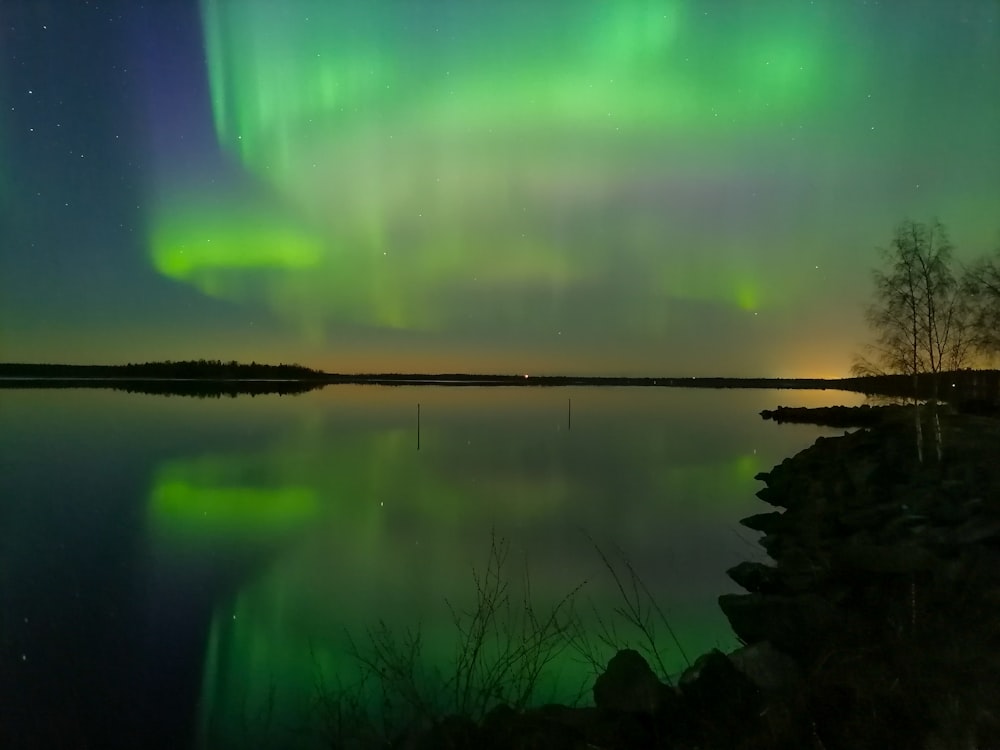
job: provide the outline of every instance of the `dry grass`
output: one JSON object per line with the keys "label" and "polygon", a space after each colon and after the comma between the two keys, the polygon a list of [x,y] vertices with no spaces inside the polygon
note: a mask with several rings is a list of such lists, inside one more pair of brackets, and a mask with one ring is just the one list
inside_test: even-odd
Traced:
{"label": "dry grass", "polygon": [[427,726],[446,716],[460,716],[479,722],[491,709],[503,705],[519,711],[538,702],[546,671],[560,654],[571,647],[579,619],[574,606],[581,586],[571,591],[552,607],[541,612],[533,603],[530,576],[524,571],[519,592],[513,591],[509,569],[509,543],[493,534],[484,569],[473,569],[475,597],[471,606],[463,607],[446,600],[456,638],[451,662],[439,667],[428,666],[420,626],[398,632],[382,621],[367,630],[362,640],[349,639],[349,653],[360,668],[360,678],[353,684],[331,683],[328,677],[317,670],[315,710],[331,747],[344,747],[349,739],[366,738],[365,747],[380,737],[382,742],[402,732]]}

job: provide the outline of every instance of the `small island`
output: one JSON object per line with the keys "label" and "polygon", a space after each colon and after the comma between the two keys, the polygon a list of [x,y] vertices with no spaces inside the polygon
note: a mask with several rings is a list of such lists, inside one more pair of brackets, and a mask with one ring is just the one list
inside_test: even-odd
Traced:
{"label": "small island", "polygon": [[293,395],[321,387],[323,373],[299,365],[226,362],[202,359],[198,360],[153,362],[121,365],[93,365],[0,363],[0,388],[100,388],[147,394],[210,397],[275,394],[280,395]]}

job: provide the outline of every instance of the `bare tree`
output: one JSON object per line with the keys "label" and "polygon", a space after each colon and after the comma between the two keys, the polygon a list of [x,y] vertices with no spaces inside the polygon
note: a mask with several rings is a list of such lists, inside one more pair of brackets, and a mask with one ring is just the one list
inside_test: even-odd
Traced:
{"label": "bare tree", "polygon": [[971,306],[970,327],[970,337],[972,345],[981,354],[991,357],[1000,352],[1000,246],[993,256],[978,260],[967,269],[963,281],[963,288]]}
{"label": "bare tree", "polygon": [[856,374],[900,373],[913,375],[915,391],[918,375],[925,373],[936,374],[965,366],[969,361],[974,341],[970,324],[972,309],[966,285],[960,283],[953,269],[953,249],[943,225],[936,221],[928,224],[906,220],[897,225],[890,247],[880,250],[883,266],[874,270],[875,299],[866,311],[866,318],[875,335],[875,341],[868,349],[870,355],[857,358],[853,369]]}
{"label": "bare tree", "polygon": [[[857,358],[853,368],[855,374],[899,373],[912,375],[914,402],[918,397],[919,375],[930,374],[933,401],[937,399],[939,374],[944,371],[962,368],[969,360],[973,341],[970,322],[972,310],[966,284],[960,283],[953,270],[953,249],[944,226],[938,220],[928,224],[906,220],[897,225],[890,247],[880,250],[883,267],[873,270],[876,298],[866,311],[866,318],[875,335],[875,342],[868,347],[869,355]],[[919,410],[915,408],[915,424],[918,458],[923,461],[923,440]],[[939,419],[936,410],[932,410],[937,455],[940,460],[942,450]]]}

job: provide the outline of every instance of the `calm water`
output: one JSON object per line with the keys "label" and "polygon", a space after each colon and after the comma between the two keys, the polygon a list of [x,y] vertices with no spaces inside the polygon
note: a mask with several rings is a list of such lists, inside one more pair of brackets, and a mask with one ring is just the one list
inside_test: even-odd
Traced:
{"label": "calm water", "polygon": [[[95,391],[0,391],[0,746],[179,747],[210,744],[242,747],[301,723],[319,673],[331,681],[355,669],[345,645],[380,620],[399,632],[420,627],[427,662],[447,663],[456,640],[446,600],[462,610],[476,601],[472,572],[486,567],[492,537],[506,539],[511,579],[528,577],[537,609],[546,610],[579,586],[578,609],[612,619],[621,597],[595,549],[623,553],[659,603],[688,655],[735,644],[715,599],[734,588],[724,571],[739,561],[763,556],[738,519],[763,510],[753,476],[833,431],[805,426],[777,426],[756,416],[762,407],[860,402],[856,395],[836,392],[640,389],[425,388],[342,386],[298,396],[198,400]],[[549,696],[564,697],[592,676],[592,669],[569,649],[553,664]],[[657,639],[669,672],[683,670],[685,658],[662,630]],[[619,640],[632,644],[637,636],[620,623]]]}

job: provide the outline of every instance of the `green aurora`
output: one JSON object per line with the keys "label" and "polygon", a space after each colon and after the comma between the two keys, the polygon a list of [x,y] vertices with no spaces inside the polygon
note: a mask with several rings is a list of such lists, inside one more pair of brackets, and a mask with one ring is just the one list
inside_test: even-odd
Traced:
{"label": "green aurora", "polygon": [[[841,278],[843,264],[815,262],[835,248],[806,249],[840,240],[810,236],[809,225],[866,169],[883,183],[893,160],[921,150],[950,117],[939,109],[926,114],[919,132],[904,131],[900,112],[920,93],[893,91],[893,71],[860,33],[878,20],[861,8],[833,10],[829,3],[702,4],[673,0],[476,3],[339,2],[286,5],[260,1],[201,0],[201,11],[213,126],[219,146],[257,183],[263,198],[285,208],[285,217],[267,216],[243,200],[219,201],[214,213],[194,209],[203,202],[185,192],[165,200],[151,227],[156,270],[220,299],[262,303],[315,344],[343,338],[344,330],[397,331],[403,340],[452,341],[467,347],[492,336],[497,348],[552,346],[578,358],[596,330],[641,348],[670,340],[694,313],[720,329],[746,315],[787,316]],[[935,204],[910,201],[908,210],[938,210],[964,220],[975,185],[967,185],[965,197]],[[984,217],[977,215],[969,228],[978,240],[988,236]],[[980,42],[969,63],[983,61],[991,48]],[[593,316],[595,298],[614,300]],[[913,56],[922,40],[914,37],[904,51]]]}
{"label": "green aurora", "polygon": [[864,339],[869,270],[900,219],[943,221],[965,263],[998,248],[1000,191],[1000,8],[995,1],[880,3],[849,0],[434,0],[288,0],[196,0],[122,7],[105,15],[86,5],[56,18],[45,4],[14,0],[9,21],[0,26],[0,122],[4,346],[9,361],[107,363],[190,358],[290,361],[337,372],[527,372],[543,374],[705,376],[839,376]]}
{"label": "green aurora", "polygon": [[[830,113],[829,88],[844,89],[852,74],[835,60],[823,14],[812,8],[767,34],[736,34],[726,29],[705,29],[676,2],[560,3],[540,15],[524,2],[498,6],[484,14],[481,5],[436,3],[418,20],[400,3],[382,4],[376,12],[364,3],[316,4],[303,15],[266,2],[230,3],[208,0],[202,5],[215,127],[221,144],[281,196],[327,227],[326,263],[291,282],[302,305],[315,314],[352,315],[362,322],[405,328],[456,326],[464,313],[440,308],[433,301],[481,279],[504,289],[539,283],[557,289],[598,282],[608,274],[607,247],[578,244],[588,230],[566,213],[587,205],[599,219],[608,212],[602,207],[638,182],[660,179],[673,142],[691,137],[741,140],[788,120],[809,124]],[[754,266],[735,249],[678,273],[668,259],[652,263],[648,294],[721,300],[750,311],[763,304]],[[185,280],[214,275],[223,263],[207,244],[184,248],[179,235],[157,243],[162,273],[182,264]],[[645,209],[623,227],[637,227],[617,253],[643,253],[669,230]],[[727,166],[698,158],[667,169],[706,176]],[[216,245],[233,246],[224,229],[192,220],[190,234],[211,237]],[[538,311],[521,304],[502,311],[514,323],[527,323]],[[275,250],[260,265],[300,266],[296,255]],[[254,262],[251,254],[232,263],[237,273]],[[238,241],[244,217],[236,214],[232,227]],[[432,43],[431,54],[414,54]]]}

